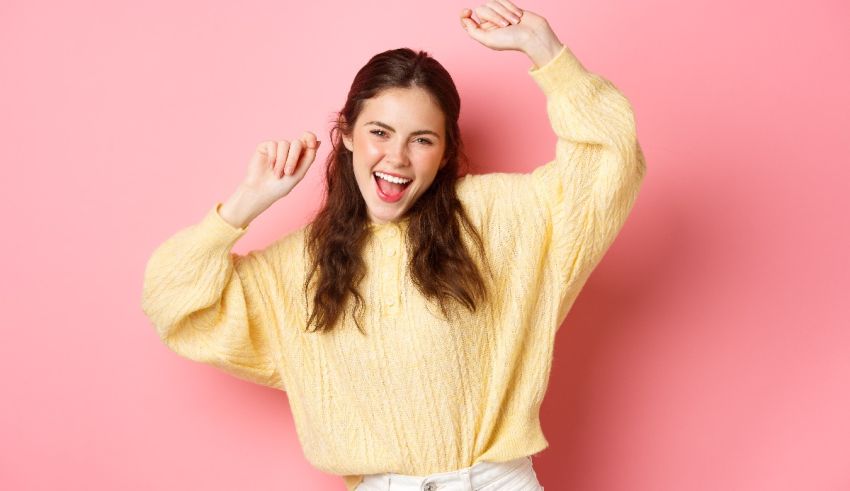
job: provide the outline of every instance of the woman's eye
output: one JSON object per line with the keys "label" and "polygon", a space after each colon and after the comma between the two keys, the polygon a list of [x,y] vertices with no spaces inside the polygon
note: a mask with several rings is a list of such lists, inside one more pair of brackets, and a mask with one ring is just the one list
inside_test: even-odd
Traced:
{"label": "woman's eye", "polygon": [[[369,131],[369,132],[378,136],[385,136],[385,131],[380,129],[374,129]],[[427,145],[433,145],[433,143],[431,140],[424,138],[418,138],[417,141],[420,141]]]}

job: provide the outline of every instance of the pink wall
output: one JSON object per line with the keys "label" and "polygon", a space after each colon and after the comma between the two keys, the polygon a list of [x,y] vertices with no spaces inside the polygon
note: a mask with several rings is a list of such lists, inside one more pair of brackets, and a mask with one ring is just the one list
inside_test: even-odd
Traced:
{"label": "pink wall", "polygon": [[[152,249],[175,231],[200,219],[215,201],[225,199],[241,179],[254,145],[265,139],[292,138],[309,129],[326,141],[331,113],[341,106],[354,73],[372,54],[401,45],[428,50],[452,72],[463,98],[462,127],[478,171],[528,171],[553,156],[554,138],[546,119],[542,95],[525,72],[531,63],[520,53],[491,51],[466,36],[457,19],[460,2],[221,2],[55,2],[51,5],[15,0],[0,6],[3,218],[3,341],[0,346],[4,404],[0,405],[0,490],[342,489],[342,481],[313,469],[300,452],[285,394],[238,380],[209,367],[179,358],[162,345],[139,307],[143,268]],[[612,80],[632,100],[649,172],[632,216],[559,332],[553,374],[541,417],[551,446],[534,461],[546,489],[587,491],[850,490],[850,324],[848,320],[850,132],[850,9],[845,2],[723,2],[535,2],[521,6],[543,15],[588,68]],[[310,218],[321,197],[320,169],[329,146],[322,146],[317,164],[294,192],[255,221],[235,252],[262,247]]]}

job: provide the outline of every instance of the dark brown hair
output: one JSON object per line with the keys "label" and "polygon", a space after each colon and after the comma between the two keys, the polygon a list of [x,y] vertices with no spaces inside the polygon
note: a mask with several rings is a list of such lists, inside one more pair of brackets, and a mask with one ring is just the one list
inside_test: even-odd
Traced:
{"label": "dark brown hair", "polygon": [[428,300],[437,301],[444,316],[449,315],[448,301],[453,300],[474,312],[478,301],[487,301],[488,294],[483,278],[462,240],[461,227],[467,229],[479,251],[483,264],[487,264],[482,240],[457,197],[455,186],[461,167],[468,168],[468,160],[464,153],[459,127],[460,98],[452,79],[444,67],[424,51],[415,52],[407,47],[381,52],[373,57],[356,73],[343,108],[335,115],[330,133],[332,149],[326,161],[326,187],[323,205],[308,228],[306,241],[310,257],[310,270],[303,286],[306,296],[312,278],[316,275],[314,307],[307,322],[308,328],[315,320],[316,330],[331,330],[344,313],[351,298],[355,298],[354,321],[362,333],[360,318],[365,308],[357,286],[365,276],[366,266],[361,254],[369,235],[367,206],[357,184],[353,168],[353,155],[343,144],[342,135],[351,136],[354,126],[366,100],[376,96],[384,89],[418,87],[426,90],[441,109],[445,118],[446,145],[442,165],[430,186],[406,212],[402,219],[409,218],[406,239],[410,260],[407,268],[416,287]]}

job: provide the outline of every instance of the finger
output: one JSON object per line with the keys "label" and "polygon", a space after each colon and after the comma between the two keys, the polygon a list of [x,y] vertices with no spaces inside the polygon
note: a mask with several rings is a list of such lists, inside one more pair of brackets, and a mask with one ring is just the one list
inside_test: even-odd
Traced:
{"label": "finger", "polygon": [[288,154],[286,158],[286,163],[284,169],[284,173],[287,175],[292,175],[295,170],[295,166],[302,151],[304,144],[300,139],[296,139],[291,142]]}
{"label": "finger", "polygon": [[281,140],[276,142],[275,143],[276,147],[275,160],[273,170],[275,177],[279,178],[282,177],[283,170],[286,157],[288,151],[289,143],[287,140]]}
{"label": "finger", "polygon": [[485,31],[479,27],[475,22],[475,21],[469,18],[464,18],[462,22],[467,33],[474,39],[479,42],[483,42],[482,37]]}
{"label": "finger", "polygon": [[316,135],[309,131],[305,131],[302,135],[302,140],[308,148],[316,148],[318,145],[318,141]]}
{"label": "finger", "polygon": [[266,158],[266,163],[269,168],[274,168],[275,160],[276,145],[274,141],[267,141],[262,144],[262,151]]}
{"label": "finger", "polygon": [[483,5],[476,8],[475,11],[479,18],[482,19],[487,20],[499,26],[503,27],[507,27],[511,23],[487,5]]}
{"label": "finger", "polygon": [[481,36],[483,31],[477,22],[472,17],[472,10],[468,9],[463,9],[461,17],[461,22],[462,26],[471,37],[477,41],[481,42]]}
{"label": "finger", "polygon": [[519,17],[517,16],[506,7],[499,2],[494,0],[491,0],[488,4],[491,8],[505,19],[510,23],[515,24],[519,23],[520,21]]}
{"label": "finger", "polygon": [[283,171],[283,160],[280,155],[282,152],[285,156],[285,148],[284,143],[287,141],[283,140],[284,141],[272,141],[271,144],[273,147],[274,152],[271,154],[273,160],[272,171],[274,176],[278,178],[280,177]]}
{"label": "finger", "polygon": [[478,23],[472,18],[472,9],[464,8],[461,12],[460,19],[462,27],[466,28],[469,26],[477,27]]}
{"label": "finger", "polygon": [[507,8],[516,15],[517,18],[521,18],[523,13],[522,9],[521,9],[512,3],[508,0],[498,0],[501,4]]}
{"label": "finger", "polygon": [[461,22],[463,27],[471,26],[479,29],[479,34],[492,29],[501,27],[500,25],[488,20],[484,20],[480,17],[476,19],[472,17],[473,10],[465,9],[462,13]]}
{"label": "finger", "polygon": [[480,25],[481,30],[485,32],[490,31],[494,29],[499,29],[503,27],[505,27],[501,24],[497,24],[493,22],[484,20]]}
{"label": "finger", "polygon": [[319,142],[312,148],[308,146],[302,154],[301,158],[299,159],[294,177],[300,180],[306,173],[311,164],[315,161],[316,156]]}
{"label": "finger", "polygon": [[256,147],[255,151],[258,155],[262,156],[266,163],[268,163],[269,153],[268,142],[261,142]]}

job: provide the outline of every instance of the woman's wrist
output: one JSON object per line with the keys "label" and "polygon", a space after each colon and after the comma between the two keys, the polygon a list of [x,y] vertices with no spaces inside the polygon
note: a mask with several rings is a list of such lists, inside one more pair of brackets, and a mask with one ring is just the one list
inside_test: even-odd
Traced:
{"label": "woman's wrist", "polygon": [[564,46],[554,35],[541,38],[535,38],[524,46],[522,51],[529,57],[537,69],[545,65],[555,57]]}
{"label": "woman's wrist", "polygon": [[220,214],[224,220],[237,228],[245,228],[267,207],[260,203],[258,199],[251,193],[240,186],[222,205],[219,210]]}

